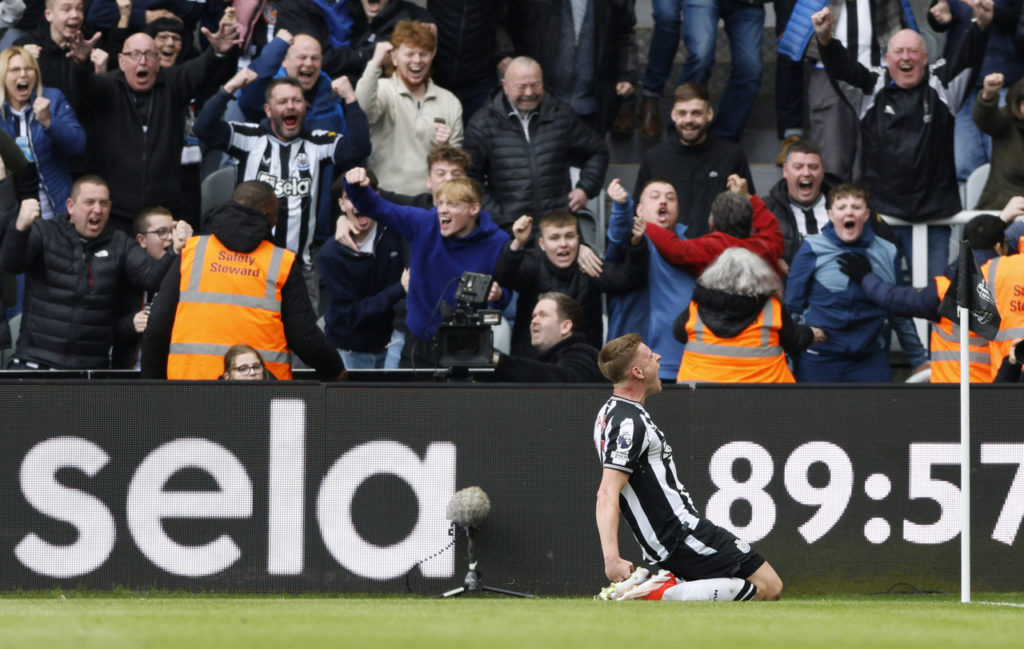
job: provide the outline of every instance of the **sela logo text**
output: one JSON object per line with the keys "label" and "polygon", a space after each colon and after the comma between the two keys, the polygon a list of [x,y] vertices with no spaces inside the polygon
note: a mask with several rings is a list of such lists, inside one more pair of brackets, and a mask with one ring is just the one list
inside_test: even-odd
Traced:
{"label": "sela logo text", "polygon": [[[423,557],[448,544],[447,504],[456,490],[456,447],[450,442],[432,442],[422,456],[397,441],[371,441],[349,449],[327,469],[316,491],[315,518],[324,547],[341,566],[359,577],[383,581],[404,575]],[[245,519],[254,516],[254,482],[237,456],[219,443],[203,438],[178,438],[163,444],[146,455],[135,469],[127,488],[125,518],[134,546],[154,565],[175,576],[204,577],[223,571],[242,558],[242,551],[229,533],[199,544],[183,544],[168,534],[163,523],[167,519]],[[44,440],[27,451],[19,470],[20,487],[27,503],[43,515],[76,528],[75,541],[60,545],[29,531],[17,544],[13,552],[20,563],[37,574],[55,578],[75,578],[104,567],[115,547],[117,525],[108,506],[93,494],[63,484],[57,473],[74,469],[93,479],[113,459],[97,443],[80,437],[64,436]],[[298,575],[303,572],[306,525],[306,403],[298,399],[273,399],[270,404],[269,452],[267,462],[268,494],[255,500],[267,505],[267,530],[257,535],[267,539],[267,574],[272,575]],[[406,537],[388,546],[377,545],[363,538],[352,519],[352,503],[359,488],[367,480],[383,473],[404,481],[416,496],[418,514],[416,524]],[[185,491],[166,488],[172,476],[186,469],[203,471],[218,485],[215,490]],[[423,577],[446,578],[454,575],[454,553],[445,553],[419,564]]]}
{"label": "sela logo text", "polygon": [[296,177],[280,178],[267,172],[260,172],[257,176],[256,180],[268,183],[274,188],[275,194],[279,197],[305,197],[310,195],[312,179]]}

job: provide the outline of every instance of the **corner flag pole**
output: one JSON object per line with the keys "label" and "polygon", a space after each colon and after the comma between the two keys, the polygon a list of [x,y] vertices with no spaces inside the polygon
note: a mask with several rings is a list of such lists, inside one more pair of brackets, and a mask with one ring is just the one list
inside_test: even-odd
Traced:
{"label": "corner flag pole", "polygon": [[957,314],[959,318],[960,370],[960,414],[961,436],[960,444],[961,470],[961,602],[969,603],[971,598],[970,579],[970,381],[969,346],[971,294],[972,286],[973,255],[966,240],[961,241],[956,291]]}
{"label": "corner flag pole", "polygon": [[1001,319],[990,288],[971,251],[967,241],[962,241],[958,268],[955,273],[955,291],[947,290],[939,307],[939,314],[946,319],[959,322],[960,364],[960,420],[961,430],[960,449],[961,479],[960,502],[961,537],[961,601],[968,604],[971,600],[970,587],[970,543],[971,539],[970,500],[971,493],[970,484],[971,455],[970,434],[970,385],[969,338],[972,326],[978,336],[991,340],[996,339],[1001,325]]}
{"label": "corner flag pole", "polygon": [[961,602],[967,603],[971,602],[970,573],[970,401],[969,348],[969,309],[959,305],[960,363],[960,390],[961,478]]}

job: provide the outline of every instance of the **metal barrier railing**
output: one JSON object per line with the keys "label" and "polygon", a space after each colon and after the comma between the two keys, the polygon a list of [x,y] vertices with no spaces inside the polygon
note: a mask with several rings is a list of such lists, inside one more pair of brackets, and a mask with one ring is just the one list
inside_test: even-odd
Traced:
{"label": "metal barrier railing", "polygon": [[[881,215],[882,219],[892,226],[912,226],[912,251],[911,277],[912,285],[918,287],[926,286],[930,279],[928,272],[928,226],[963,225],[979,214],[992,213],[992,210],[964,210],[948,218],[933,220],[921,223],[912,223],[890,216]],[[919,336],[927,348],[928,342],[928,321],[920,318],[914,318],[915,326]]]}

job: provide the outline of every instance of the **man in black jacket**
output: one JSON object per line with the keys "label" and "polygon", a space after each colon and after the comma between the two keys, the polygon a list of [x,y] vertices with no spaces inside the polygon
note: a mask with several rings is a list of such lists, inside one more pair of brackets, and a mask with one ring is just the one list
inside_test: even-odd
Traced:
{"label": "man in black jacket", "polygon": [[[301,263],[293,264],[281,291],[281,324],[289,348],[317,372],[318,379],[327,380],[339,377],[345,369],[336,349],[316,325],[316,317],[303,279]],[[208,225],[213,234],[228,249],[241,253],[250,253],[265,240],[271,240],[271,230],[277,219],[278,200],[271,186],[261,181],[247,181],[240,184],[232,196],[232,201],[216,209],[209,218]],[[143,378],[166,378],[170,342],[181,291],[181,262],[172,265],[163,282],[152,308],[143,341],[141,362]],[[217,322],[209,325],[218,328],[229,327],[231,323]]]}
{"label": "man in black jacket", "polygon": [[539,354],[537,360],[495,352],[493,360],[496,364],[494,375],[485,375],[487,380],[517,382],[556,382],[575,383],[608,382],[599,371],[597,361],[599,350],[583,340],[583,336],[575,332],[583,317],[582,311],[577,303],[567,295],[557,292],[549,292],[541,294],[533,311],[530,327],[531,343]]}
{"label": "man in black jacket", "polygon": [[646,152],[639,167],[634,196],[641,196],[646,185],[652,178],[661,177],[670,180],[680,198],[678,222],[687,226],[686,236],[692,239],[708,233],[711,204],[718,195],[727,189],[727,179],[732,174],[737,174],[746,180],[749,193],[756,193],[746,157],[739,145],[711,134],[708,129],[714,115],[708,90],[704,85],[692,82],[679,86],[675,92],[671,117],[676,129],[675,137],[668,137]]}
{"label": "man in black jacket", "polygon": [[[621,263],[605,263],[599,276],[593,277],[581,272],[578,260],[580,241],[577,218],[571,213],[563,210],[548,213],[541,218],[535,247],[527,248],[533,221],[531,216],[521,216],[513,226],[513,238],[502,250],[494,267],[494,280],[502,286],[518,292],[517,313],[525,315],[533,312],[541,294],[550,291],[564,293],[578,303],[582,313],[573,330],[595,349],[603,344],[602,293],[622,294],[641,288],[647,281],[649,253],[645,240],[642,220],[635,219],[629,246]],[[531,339],[532,325],[524,316],[514,322],[511,340],[511,354],[535,358],[537,346]]]}
{"label": "man in black jacket", "polygon": [[68,57],[69,47],[72,41],[83,35],[93,36],[95,32],[94,28],[86,22],[86,11],[82,0],[46,0],[43,15],[46,19],[40,21],[35,29],[17,38],[14,44],[26,46],[32,51],[39,64],[43,83],[48,87],[56,88],[69,95],[73,64],[72,60]]}
{"label": "man in black jacket", "polygon": [[332,343],[337,347],[347,369],[376,369],[385,367],[389,349],[396,340],[393,334],[396,304],[405,297],[408,284],[408,270],[404,269],[403,240],[395,231],[358,212],[344,192],[343,180],[339,179],[330,187],[341,211],[337,226],[344,232],[346,240],[356,246],[356,250],[350,249],[334,238],[327,240],[318,253],[318,262],[326,293],[325,332]]}
{"label": "man in black jacket", "polygon": [[[847,57],[844,46],[833,37],[835,18],[828,7],[812,15],[822,60],[831,81],[847,83],[862,94],[862,100],[853,104],[858,113],[862,143],[862,184],[870,191],[872,207],[882,214],[917,223],[952,216],[961,208],[953,151],[955,117],[969,89],[971,79],[983,62],[993,10],[991,0],[980,0],[971,6],[976,18],[951,57],[940,59],[930,66],[921,34],[905,29],[890,37],[885,57],[886,67],[869,69]],[[928,276],[940,275],[946,267],[950,231],[948,226],[929,226]],[[909,227],[895,228],[911,261],[911,235]]]}
{"label": "man in black jacket", "polygon": [[[473,165],[469,175],[486,187],[483,209],[491,214],[498,225],[510,233],[514,221],[523,214],[544,214],[551,211],[568,209],[574,212],[584,207],[588,199],[598,194],[603,183],[609,157],[604,141],[576,115],[569,106],[545,96],[542,71],[539,63],[527,57],[518,57],[509,64],[501,88],[493,93],[489,104],[475,114],[468,124],[463,145],[472,158]],[[580,177],[575,187],[571,186],[569,168],[580,167]]]}
{"label": "man in black jacket", "polygon": [[6,228],[0,261],[7,272],[26,274],[24,309],[19,340],[10,369],[102,369],[108,367],[117,308],[123,284],[129,282],[144,290],[155,291],[184,244],[184,239],[176,230],[172,253],[159,260],[154,259],[124,233],[108,226],[111,207],[108,187],[100,177],[86,175],[74,182],[67,204],[68,216],[41,221],[39,202],[35,199],[25,199],[17,216]]}
{"label": "man in black jacket", "polygon": [[155,41],[145,33],[134,34],[126,40],[118,57],[120,71],[94,75],[89,59],[92,43],[79,37],[72,39],[71,54],[77,63],[72,78],[70,98],[73,106],[89,105],[93,118],[86,123],[89,148],[97,170],[109,183],[114,206],[112,225],[129,232],[133,217],[145,206],[163,205],[171,209],[177,219],[194,219],[194,215],[183,213],[185,200],[181,190],[181,159],[188,103],[194,97],[203,96],[231,77],[236,68],[238,32],[231,12],[226,12],[217,34],[202,28],[211,45],[202,55],[180,66],[160,68]]}

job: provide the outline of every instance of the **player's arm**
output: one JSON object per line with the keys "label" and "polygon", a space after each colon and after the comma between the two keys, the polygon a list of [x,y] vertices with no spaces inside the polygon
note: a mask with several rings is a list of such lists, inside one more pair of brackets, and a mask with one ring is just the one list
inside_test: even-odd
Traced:
{"label": "player's arm", "polygon": [[632,563],[620,557],[618,542],[618,528],[620,515],[619,504],[619,495],[631,475],[621,470],[604,468],[597,495],[596,510],[596,520],[603,552],[606,577],[612,581],[622,581],[628,578],[633,570]]}

